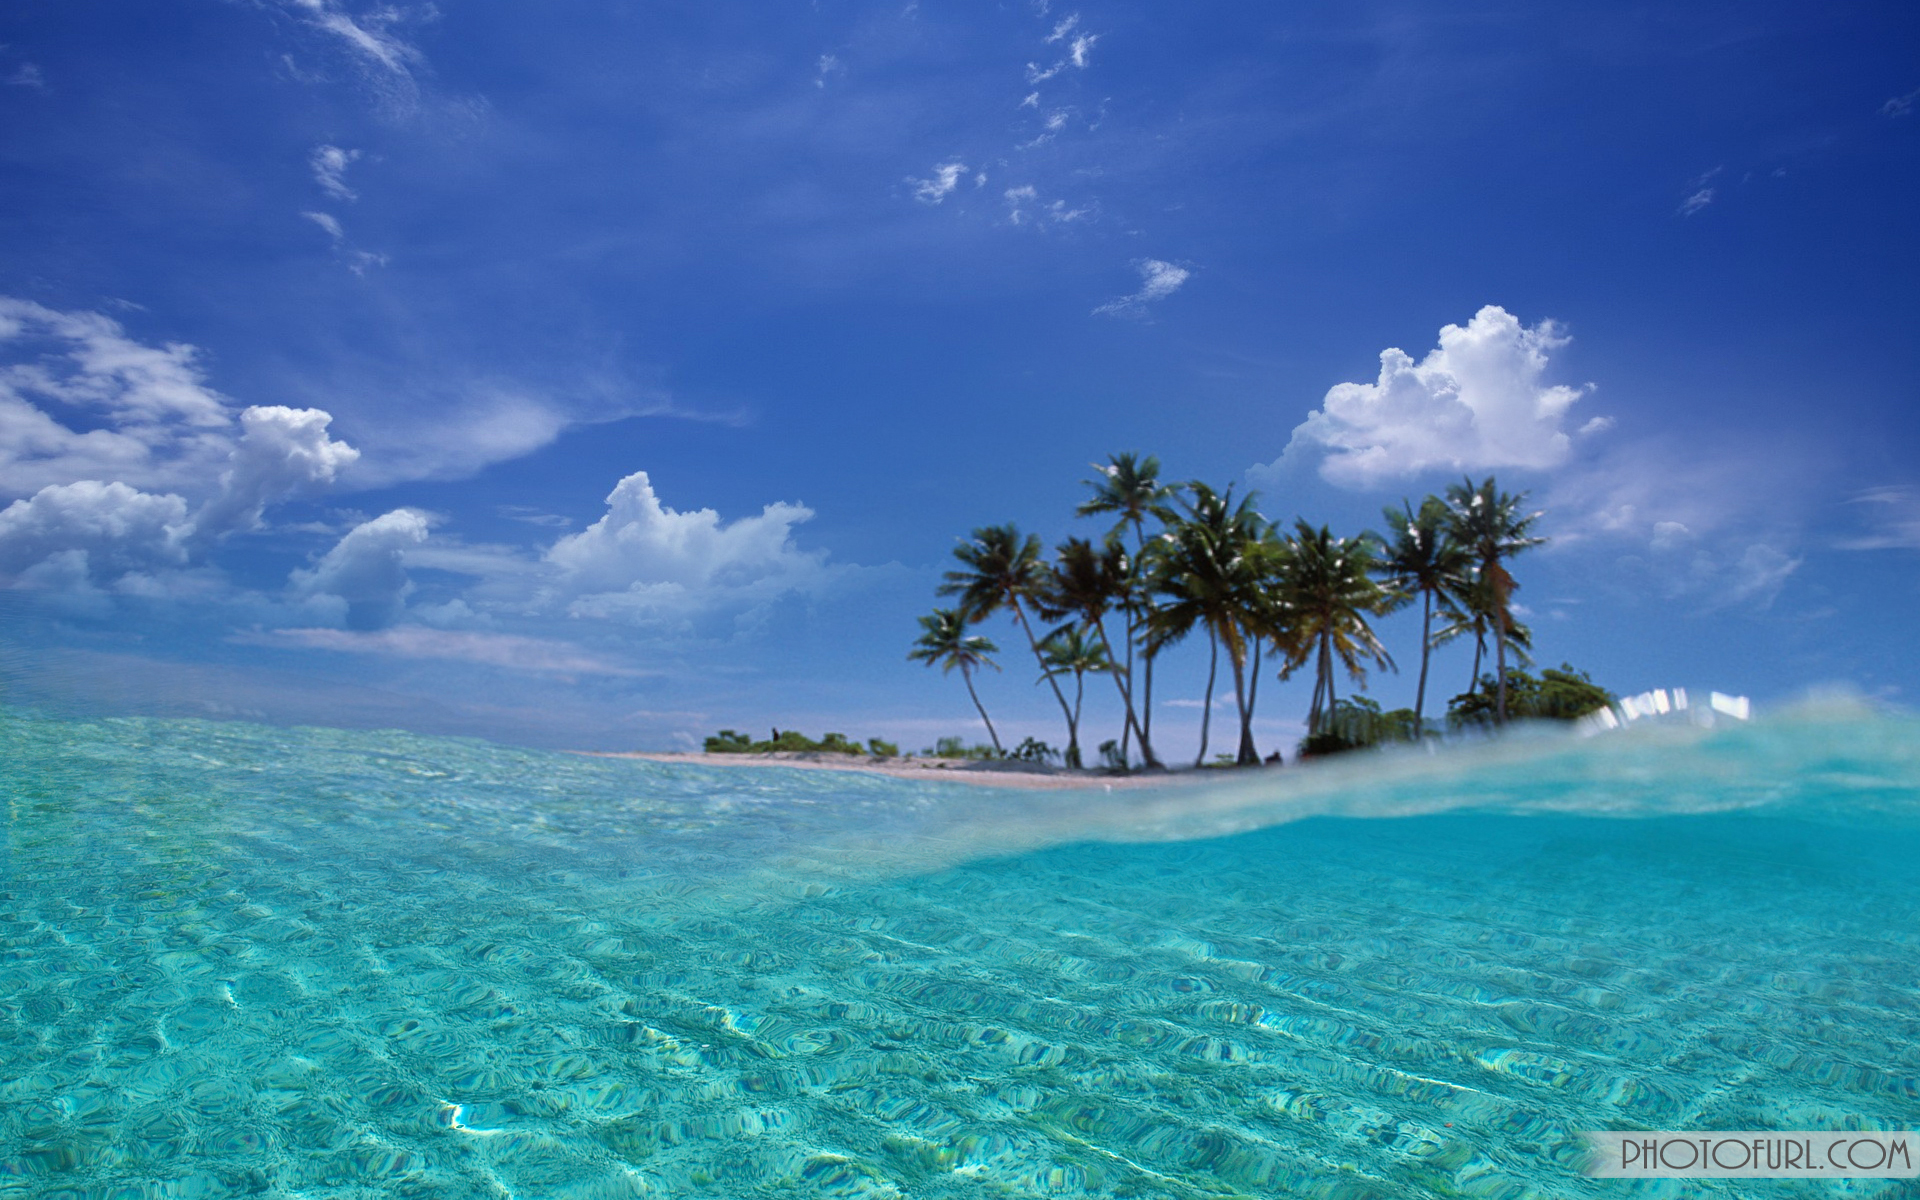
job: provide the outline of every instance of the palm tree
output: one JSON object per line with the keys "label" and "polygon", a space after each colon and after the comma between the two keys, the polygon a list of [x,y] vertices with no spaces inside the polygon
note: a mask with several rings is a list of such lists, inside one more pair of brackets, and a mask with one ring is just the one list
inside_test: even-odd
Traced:
{"label": "palm tree", "polygon": [[1511,595],[1517,586],[1505,564],[1507,559],[1548,540],[1530,533],[1541,513],[1521,513],[1528,493],[1515,495],[1499,492],[1491,475],[1476,489],[1470,478],[1448,489],[1448,535],[1472,557],[1486,591],[1483,600],[1492,627],[1497,665],[1496,723],[1506,723],[1506,649],[1512,632]]}
{"label": "palm tree", "polygon": [[[1139,730],[1142,760],[1150,767],[1160,766],[1150,741],[1152,682],[1154,657],[1151,651],[1146,654],[1136,706],[1131,702],[1137,690],[1133,687],[1134,648],[1140,642],[1151,607],[1151,599],[1145,586],[1149,542],[1144,533],[1144,522],[1149,515],[1167,524],[1175,515],[1168,503],[1175,489],[1159,481],[1160,463],[1156,456],[1141,458],[1129,451],[1111,455],[1106,466],[1094,465],[1098,478],[1082,482],[1093,489],[1093,495],[1077,507],[1077,516],[1117,514],[1119,519],[1111,532],[1116,534],[1130,525],[1135,533],[1134,573],[1129,577],[1128,593],[1121,605],[1127,616],[1127,643],[1124,667],[1115,673],[1125,676],[1130,709],[1135,709],[1129,727]],[[1123,730],[1123,755],[1126,749],[1127,731]]]}
{"label": "palm tree", "polygon": [[[1437,647],[1471,633],[1475,639],[1475,651],[1468,693],[1480,686],[1480,666],[1485,655],[1487,636],[1493,626],[1491,611],[1491,590],[1480,577],[1477,569],[1470,568],[1466,580],[1454,595],[1441,597],[1440,608],[1446,623],[1432,635],[1433,645]],[[1529,627],[1509,616],[1507,627],[1507,643],[1514,653],[1516,666],[1531,666],[1531,632]]]}
{"label": "palm tree", "polygon": [[1433,639],[1432,620],[1436,600],[1457,596],[1467,585],[1472,562],[1466,550],[1447,536],[1450,510],[1438,497],[1428,495],[1416,515],[1409,502],[1403,500],[1403,510],[1384,509],[1384,517],[1393,536],[1375,567],[1389,588],[1407,598],[1420,594],[1423,604],[1422,651],[1414,720],[1415,739],[1423,735],[1424,698]]}
{"label": "palm tree", "polygon": [[1365,685],[1364,659],[1384,668],[1395,669],[1391,658],[1367,622],[1367,615],[1378,615],[1393,606],[1393,596],[1372,579],[1377,544],[1367,535],[1351,539],[1335,538],[1324,525],[1317,529],[1301,518],[1286,543],[1278,567],[1279,599],[1288,609],[1295,635],[1282,678],[1287,677],[1311,656],[1316,656],[1316,682],[1309,714],[1309,736],[1320,733],[1332,713],[1336,697],[1334,663],[1336,658],[1359,687]]}
{"label": "palm tree", "polygon": [[996,753],[1004,756],[1004,749],[972,683],[972,672],[981,666],[1000,669],[987,655],[998,652],[998,647],[985,636],[967,635],[968,621],[959,609],[936,608],[932,615],[918,618],[923,632],[908,655],[910,660],[941,666],[944,673],[950,673],[956,666],[960,669],[969,694],[987,728]]}
{"label": "palm tree", "polygon": [[[947,572],[937,594],[960,596],[959,611],[973,623],[1006,607],[1026,636],[1036,660],[1044,664],[1044,657],[1023,605],[1045,590],[1050,574],[1041,559],[1041,543],[1037,535],[1021,536],[1014,524],[975,529],[971,539],[953,551],[965,569]],[[1074,724],[1071,711],[1053,675],[1045,676],[1070,727]],[[1066,766],[1077,768],[1081,765],[1076,754],[1070,754]]]}
{"label": "palm tree", "polygon": [[1138,728],[1128,674],[1114,665],[1113,648],[1103,620],[1112,607],[1126,603],[1130,596],[1135,569],[1133,559],[1120,539],[1110,536],[1098,551],[1086,539],[1070,538],[1058,546],[1047,590],[1036,598],[1036,607],[1044,619],[1055,622],[1073,617],[1081,629],[1094,631],[1107,660],[1107,672],[1113,677],[1123,703],[1126,725],[1122,738]]}
{"label": "palm tree", "polygon": [[1069,719],[1069,738],[1066,760],[1070,765],[1080,765],[1078,731],[1084,688],[1084,675],[1089,672],[1110,672],[1114,667],[1102,642],[1087,637],[1085,629],[1078,625],[1068,625],[1051,633],[1041,645],[1043,672],[1050,681],[1060,674],[1071,673],[1075,681],[1075,695]]}
{"label": "palm tree", "polygon": [[1149,615],[1149,647],[1154,653],[1203,626],[1208,632],[1212,656],[1203,712],[1201,747],[1195,766],[1203,765],[1210,732],[1211,703],[1220,648],[1225,645],[1233,672],[1241,736],[1235,761],[1245,764],[1260,761],[1251,738],[1251,718],[1245,676],[1250,642],[1265,630],[1261,582],[1265,569],[1259,548],[1267,522],[1253,507],[1253,495],[1234,505],[1231,487],[1222,494],[1197,481],[1186,485],[1189,496],[1181,501],[1184,512],[1160,537],[1160,551],[1155,564],[1154,590],[1166,600]]}

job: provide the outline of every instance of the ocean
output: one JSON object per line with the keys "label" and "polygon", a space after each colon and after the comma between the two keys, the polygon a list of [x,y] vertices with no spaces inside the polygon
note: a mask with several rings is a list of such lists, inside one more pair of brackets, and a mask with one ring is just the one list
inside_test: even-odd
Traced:
{"label": "ocean", "polygon": [[1712,727],[1654,719],[1594,736],[1555,731],[1139,789],[1034,792],[777,767],[720,769],[552,753],[400,733],[152,719],[82,720],[0,708],[0,1197],[1471,1197],[1916,1195],[1912,1180],[1625,1182],[1586,1178],[1580,1129],[1910,1129],[1920,1113],[1920,720],[1836,702]]}

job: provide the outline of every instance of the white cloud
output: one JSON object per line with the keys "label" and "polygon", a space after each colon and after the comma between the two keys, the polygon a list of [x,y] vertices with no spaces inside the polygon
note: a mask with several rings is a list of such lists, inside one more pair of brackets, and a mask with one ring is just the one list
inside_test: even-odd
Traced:
{"label": "white cloud", "polygon": [[[0,364],[0,497],[29,495],[43,487],[86,479],[114,479],[142,488],[193,490],[214,478],[232,446],[232,412],[226,399],[205,385],[193,346],[175,343],[153,348],[128,339],[119,324],[97,313],[55,311],[28,301],[0,296],[0,357],[10,361]],[[62,409],[75,414],[88,429],[77,429],[54,416]]]}
{"label": "white cloud", "polygon": [[303,211],[300,215],[312,222],[328,234],[336,245],[342,242],[345,237],[344,229],[340,221],[330,214],[316,211]]}
{"label": "white cloud", "polygon": [[321,188],[334,198],[349,202],[357,200],[357,193],[346,185],[344,175],[349,166],[361,156],[361,152],[324,144],[315,148],[308,159],[315,179]]}
{"label": "white cloud", "polygon": [[10,86],[44,89],[46,85],[44,75],[40,67],[34,64],[28,63],[21,65],[7,75],[4,82]]}
{"label": "white cloud", "polygon": [[782,503],[768,504],[759,515],[724,523],[713,509],[679,512],[661,504],[644,470],[623,478],[607,498],[608,513],[582,532],[560,538],[547,552],[545,560],[560,572],[553,592],[570,599],[567,610],[574,616],[626,620],[644,624],[681,621],[702,609],[757,607],[785,592],[814,590],[829,577],[822,552],[801,551],[791,540],[792,528],[814,514],[804,506]]}
{"label": "white cloud", "polygon": [[203,536],[258,529],[266,505],[333,484],[339,472],[360,458],[358,449],[332,439],[328,432],[332,415],[319,409],[294,409],[282,406],[253,406],[241,412],[242,437],[229,456],[229,465],[221,477],[221,491],[203,507],[195,519],[198,532]]}
{"label": "white cloud", "polygon": [[1904,95],[1888,99],[1881,108],[1882,114],[1890,118],[1899,118],[1911,115],[1920,101],[1920,88]]}
{"label": "white cloud", "polygon": [[1115,299],[1094,309],[1095,315],[1143,315],[1146,305],[1172,295],[1191,277],[1191,270],[1159,259],[1137,259],[1134,264],[1142,279],[1142,287],[1131,295]]}
{"label": "white cloud", "polygon": [[956,188],[961,177],[967,172],[968,168],[964,163],[955,160],[935,166],[932,177],[922,179],[909,178],[907,182],[914,184],[914,197],[924,203],[939,204]]}
{"label": "white cloud", "polygon": [[400,508],[363,523],[351,530],[309,570],[295,570],[290,578],[291,591],[298,597],[318,601],[351,629],[374,630],[389,624],[401,614],[405,596],[412,590],[402,559],[406,551],[427,541],[431,521],[423,512]]}
{"label": "white cloud", "polygon": [[1088,55],[1094,43],[1099,40],[1099,35],[1086,34],[1075,38],[1070,49],[1069,60],[1074,67],[1084,70],[1088,65]]}
{"label": "white cloud", "polygon": [[817,71],[815,82],[816,88],[825,88],[828,76],[845,73],[845,66],[834,54],[821,54],[817,62]]}
{"label": "white cloud", "polygon": [[408,14],[392,6],[374,8],[357,20],[331,0],[286,0],[289,6],[302,15],[308,24],[339,39],[363,60],[398,76],[410,76],[410,65],[420,60],[419,50],[392,34],[392,27],[402,21]]}
{"label": "white cloud", "polygon": [[[183,497],[146,493],[119,482],[84,481],[48,486],[0,511],[0,575],[20,576],[37,570],[69,580],[71,588],[106,583],[131,573],[177,568],[187,563],[185,541],[191,530]],[[52,579],[26,580],[46,587]]]}
{"label": "white cloud", "polygon": [[1717,166],[1699,177],[1692,183],[1690,192],[1683,200],[1677,212],[1683,216],[1690,216],[1710,205],[1715,200],[1716,190],[1711,184],[1713,180],[1722,173],[1723,167]]}
{"label": "white cloud", "polygon": [[408,625],[373,631],[359,631],[330,628],[293,628],[243,633],[230,640],[243,644],[276,645],[402,658],[458,661],[521,671],[575,675],[635,676],[640,672],[596,658],[565,642],[507,634],[444,630]]}
{"label": "white cloud", "polygon": [[1569,410],[1587,389],[1542,383],[1552,352],[1569,341],[1551,321],[1528,328],[1503,309],[1489,304],[1465,326],[1447,325],[1440,332],[1438,346],[1417,363],[1399,348],[1382,351],[1379,378],[1373,383],[1340,383],[1328,391],[1322,407],[1294,429],[1287,456],[1317,447],[1327,452],[1319,471],[1326,480],[1348,488],[1366,488],[1429,470],[1470,471],[1512,467],[1539,470],[1557,466],[1567,458],[1573,438],[1562,429]]}
{"label": "white cloud", "polygon": [[1841,548],[1861,550],[1886,549],[1920,549],[1920,489],[1908,486],[1886,486],[1869,489],[1854,497],[1853,503],[1860,505],[1872,528],[1872,533],[1840,542]]}
{"label": "white cloud", "polygon": [[1074,13],[1057,23],[1049,36],[1044,39],[1045,43],[1050,44],[1059,42],[1066,38],[1079,24],[1080,18],[1079,13]]}

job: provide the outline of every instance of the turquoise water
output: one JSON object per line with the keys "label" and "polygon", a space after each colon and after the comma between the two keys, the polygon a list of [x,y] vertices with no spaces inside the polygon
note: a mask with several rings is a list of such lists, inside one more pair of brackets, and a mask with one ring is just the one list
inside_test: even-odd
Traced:
{"label": "turquoise water", "polygon": [[985,1197],[1915,1195],[1912,1182],[1631,1184],[1580,1177],[1579,1128],[1910,1128],[1920,1111],[1920,725],[1910,718],[1828,709],[1717,729],[1643,727],[1588,739],[1550,736],[1155,792],[1028,793],[774,768],[721,770],[549,754],[397,734],[153,720],[65,721],[0,710],[0,1196],[698,1196]]}

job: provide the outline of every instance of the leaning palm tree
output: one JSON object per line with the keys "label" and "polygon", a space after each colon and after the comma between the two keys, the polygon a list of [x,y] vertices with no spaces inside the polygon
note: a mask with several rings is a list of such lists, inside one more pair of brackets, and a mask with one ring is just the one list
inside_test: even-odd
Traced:
{"label": "leaning palm tree", "polygon": [[1433,637],[1432,622],[1436,600],[1447,600],[1461,593],[1468,583],[1472,560],[1466,550],[1447,535],[1451,510],[1437,496],[1427,496],[1417,514],[1405,500],[1402,510],[1384,509],[1384,516],[1392,535],[1375,567],[1388,588],[1409,599],[1416,594],[1422,598],[1423,614],[1420,669],[1414,714],[1414,732],[1416,739],[1422,735],[1424,702]]}
{"label": "leaning palm tree", "polygon": [[1069,740],[1065,760],[1071,765],[1079,765],[1081,758],[1078,741],[1078,731],[1083,699],[1085,674],[1111,672],[1113,664],[1102,642],[1088,637],[1084,626],[1068,625],[1051,633],[1041,644],[1043,673],[1051,680],[1060,675],[1069,673],[1074,677],[1075,693],[1069,720]]}
{"label": "leaning palm tree", "polygon": [[1092,631],[1107,659],[1107,672],[1113,677],[1123,703],[1125,724],[1123,738],[1138,728],[1129,673],[1115,665],[1113,647],[1104,624],[1107,614],[1130,598],[1135,570],[1132,556],[1117,537],[1110,536],[1098,550],[1087,539],[1069,538],[1058,546],[1047,589],[1035,598],[1040,615],[1047,621],[1075,620],[1083,631]]}
{"label": "leaning palm tree", "polygon": [[1283,679],[1313,656],[1316,660],[1316,681],[1309,712],[1309,736],[1323,732],[1336,703],[1334,665],[1337,659],[1358,686],[1366,684],[1363,660],[1391,670],[1394,663],[1366,620],[1391,608],[1395,598],[1372,578],[1377,544],[1369,537],[1335,538],[1324,525],[1316,529],[1302,518],[1286,543],[1277,569],[1279,600],[1286,605],[1295,635]]}
{"label": "leaning palm tree", "polygon": [[1522,513],[1527,493],[1515,495],[1498,491],[1491,475],[1475,488],[1470,478],[1448,489],[1448,535],[1471,555],[1487,593],[1483,598],[1491,623],[1497,666],[1496,722],[1503,725],[1507,718],[1506,651],[1512,634],[1511,595],[1517,585],[1505,565],[1510,558],[1547,540],[1530,532],[1541,513]]}
{"label": "leaning palm tree", "polygon": [[[1111,533],[1116,534],[1130,526],[1135,534],[1134,573],[1130,576],[1128,593],[1121,605],[1127,616],[1126,655],[1115,675],[1125,677],[1133,716],[1130,727],[1140,732],[1142,760],[1152,768],[1160,765],[1150,742],[1153,653],[1146,653],[1138,689],[1133,685],[1135,645],[1141,641],[1152,603],[1145,585],[1149,542],[1144,533],[1145,520],[1151,516],[1166,524],[1176,517],[1169,504],[1174,488],[1159,481],[1160,463],[1156,456],[1141,458],[1130,451],[1109,456],[1108,465],[1093,464],[1098,478],[1084,481],[1094,494],[1075,509],[1078,516],[1114,514],[1119,518]],[[1121,749],[1125,752],[1128,733],[1124,729]]]}
{"label": "leaning palm tree", "polygon": [[[1037,535],[1022,536],[1012,523],[976,529],[970,540],[953,550],[964,569],[946,572],[937,594],[959,596],[959,611],[972,623],[1006,608],[1025,634],[1036,659],[1044,665],[1044,656],[1026,612],[1026,604],[1047,588],[1049,573],[1041,558],[1041,542]],[[1073,722],[1071,710],[1053,675],[1045,676],[1070,727]],[[1082,764],[1071,754],[1066,765],[1077,768]]]}
{"label": "leaning palm tree", "polygon": [[987,655],[998,652],[998,647],[986,637],[967,633],[968,621],[958,609],[936,608],[931,615],[918,618],[923,632],[908,655],[910,660],[941,666],[944,674],[959,668],[970,696],[987,729],[996,753],[1004,757],[1004,750],[972,682],[972,672],[981,667],[1000,668]]}

